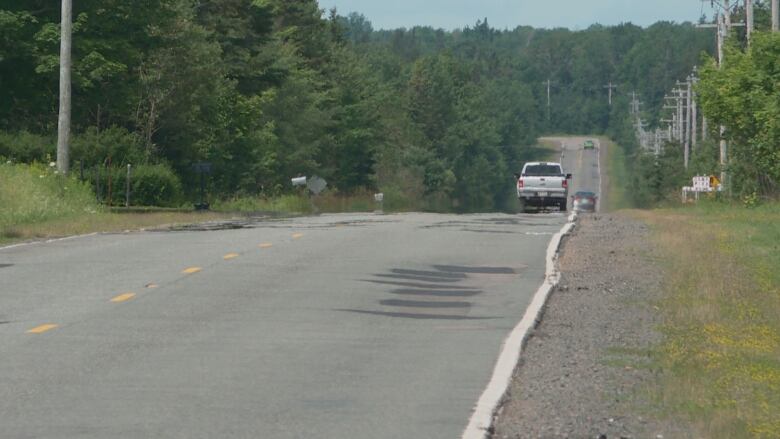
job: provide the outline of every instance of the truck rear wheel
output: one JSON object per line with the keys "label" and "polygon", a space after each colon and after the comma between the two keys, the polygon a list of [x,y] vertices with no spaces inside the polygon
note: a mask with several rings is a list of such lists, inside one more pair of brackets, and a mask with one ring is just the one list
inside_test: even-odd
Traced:
{"label": "truck rear wheel", "polygon": [[519,198],[518,201],[518,211],[521,213],[525,213],[528,211],[527,208],[525,200],[523,198]]}
{"label": "truck rear wheel", "polygon": [[566,212],[567,210],[567,202],[565,199],[559,204],[559,208],[561,212]]}

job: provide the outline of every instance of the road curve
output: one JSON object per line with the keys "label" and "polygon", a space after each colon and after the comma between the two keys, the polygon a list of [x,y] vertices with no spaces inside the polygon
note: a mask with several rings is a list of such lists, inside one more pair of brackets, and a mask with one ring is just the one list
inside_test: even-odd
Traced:
{"label": "road curve", "polygon": [[490,375],[504,338],[517,323],[544,276],[546,244],[567,220],[562,213],[524,215],[345,214],[258,222],[242,228],[205,231],[192,230],[99,235],[37,245],[0,249],[0,383],[0,436],[12,438],[214,438],[340,438],[459,437]]}

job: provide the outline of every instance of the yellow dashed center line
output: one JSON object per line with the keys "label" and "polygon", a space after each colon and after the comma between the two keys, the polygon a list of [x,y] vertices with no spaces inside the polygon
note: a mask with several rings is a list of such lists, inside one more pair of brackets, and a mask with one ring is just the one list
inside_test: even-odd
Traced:
{"label": "yellow dashed center line", "polygon": [[44,324],[39,326],[38,326],[27,331],[27,333],[34,334],[41,334],[58,327],[58,325],[54,324]]}
{"label": "yellow dashed center line", "polygon": [[202,268],[198,267],[191,267],[184,269],[182,272],[182,274],[193,274],[202,271]]}
{"label": "yellow dashed center line", "polygon": [[293,240],[294,239],[299,239],[303,237],[305,235],[302,233],[296,233],[292,235]]}
{"label": "yellow dashed center line", "polygon": [[117,296],[111,299],[110,301],[114,303],[119,303],[127,301],[135,297],[137,295],[134,293],[129,292]]}
{"label": "yellow dashed center line", "polygon": [[234,259],[239,257],[239,254],[235,253],[228,253],[230,254],[226,254],[223,258],[225,260],[229,260]]}
{"label": "yellow dashed center line", "polygon": [[265,249],[273,247],[273,244],[271,243],[263,243],[258,245],[259,248]]}

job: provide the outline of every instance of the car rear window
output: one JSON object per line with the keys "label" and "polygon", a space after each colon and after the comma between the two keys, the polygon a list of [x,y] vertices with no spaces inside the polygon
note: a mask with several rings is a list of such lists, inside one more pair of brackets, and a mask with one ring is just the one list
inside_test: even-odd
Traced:
{"label": "car rear window", "polygon": [[525,172],[525,176],[561,176],[562,172],[560,166],[554,165],[530,165],[526,167]]}

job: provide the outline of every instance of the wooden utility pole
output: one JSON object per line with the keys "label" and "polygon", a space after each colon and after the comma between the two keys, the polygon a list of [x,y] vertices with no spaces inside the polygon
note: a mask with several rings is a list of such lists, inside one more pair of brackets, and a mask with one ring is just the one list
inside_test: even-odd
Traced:
{"label": "wooden utility pole", "polygon": [[[731,0],[723,0],[719,2],[712,2],[720,8],[717,13],[716,20],[717,24],[715,26],[711,25],[701,25],[698,27],[717,27],[717,35],[718,65],[721,69],[724,62],[724,48],[725,42],[733,26],[748,25],[752,24],[738,23],[732,23],[731,18]],[[724,186],[728,187],[726,169],[728,162],[728,143],[723,137],[726,131],[725,126],[719,126],[720,140],[720,155],[721,177],[721,182]],[[706,119],[703,125],[703,132],[706,132]],[[772,0],[774,5],[779,0]],[[703,134],[703,138],[705,138],[706,134]]]}
{"label": "wooden utility pole", "polygon": [[58,126],[57,159],[57,169],[63,174],[69,173],[69,149],[71,121],[71,68],[72,60],[71,56],[72,40],[72,0],[62,0],[61,21],[60,73],[60,92]]}
{"label": "wooden utility pole", "polygon": [[697,96],[695,90],[695,86],[698,81],[696,74],[696,68],[694,68],[694,73],[691,77],[692,84],[691,97],[691,148],[694,152],[697,148],[698,140],[698,117],[697,100]]}
{"label": "wooden utility pole", "polygon": [[685,128],[684,151],[684,167],[687,169],[689,165],[690,159],[692,135],[693,130],[692,129],[692,77],[688,76],[686,83],[685,95],[686,108],[685,117]]}
{"label": "wooden utility pole", "polygon": [[701,135],[702,141],[707,141],[708,139],[708,122],[707,118],[703,116],[702,119]]}
{"label": "wooden utility pole", "polygon": [[612,98],[614,89],[617,89],[617,85],[614,85],[610,80],[609,84],[604,87],[608,89],[608,102],[610,107],[612,106],[612,102],[613,102]]}
{"label": "wooden utility pole", "polygon": [[546,84],[547,98],[547,120],[549,121],[551,117],[551,81],[548,77],[548,80],[542,84]]}
{"label": "wooden utility pole", "polygon": [[665,96],[664,100],[674,101],[674,105],[668,104],[663,106],[664,109],[673,110],[670,127],[670,140],[682,141],[682,137],[680,129],[680,125],[681,119],[679,116],[680,104],[680,99],[679,94],[677,89],[672,90],[673,96]]}
{"label": "wooden utility pole", "polygon": [[[724,0],[724,7],[722,23],[723,23],[722,29],[719,33],[720,38],[719,43],[719,65],[722,69],[724,60],[724,44],[731,29],[731,19],[730,0]],[[721,125],[719,130],[720,134],[720,151],[721,183],[724,187],[728,187],[727,178],[728,177],[726,169],[728,162],[728,144],[724,137],[726,131],[726,127]]]}
{"label": "wooden utility pole", "polygon": [[754,9],[753,0],[745,0],[746,27],[746,35],[748,47],[750,46],[751,42],[751,37],[754,30]]}

